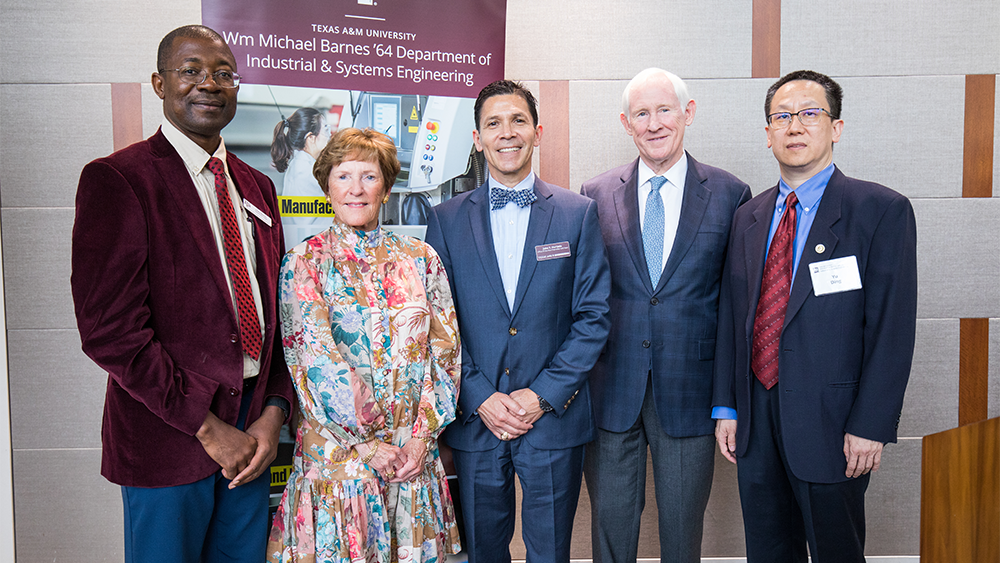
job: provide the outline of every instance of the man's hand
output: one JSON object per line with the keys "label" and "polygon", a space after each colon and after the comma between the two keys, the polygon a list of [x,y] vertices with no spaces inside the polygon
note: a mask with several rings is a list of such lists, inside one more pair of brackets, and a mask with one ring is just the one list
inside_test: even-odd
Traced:
{"label": "man's hand", "polygon": [[884,444],[856,436],[845,432],[844,447],[844,453],[847,461],[846,476],[852,478],[856,478],[862,475],[879,469],[881,456]]}
{"label": "man's hand", "polygon": [[538,395],[528,387],[511,392],[510,398],[514,399],[526,413],[520,417],[522,421],[532,424],[540,418],[545,413],[541,409],[539,402]]}
{"label": "man's hand", "polygon": [[198,438],[208,455],[222,467],[222,475],[228,479],[232,479],[239,474],[250,464],[257,448],[257,442],[254,437],[224,422],[210,411],[195,436]]}
{"label": "man's hand", "polygon": [[524,420],[527,411],[514,399],[504,393],[496,392],[480,405],[477,410],[478,414],[486,426],[500,440],[506,431],[509,435],[509,439],[521,436],[532,428],[532,424]]}
{"label": "man's hand", "polygon": [[255,439],[257,444],[256,450],[248,465],[228,484],[231,489],[254,480],[267,470],[277,454],[277,447],[280,430],[284,417],[284,411],[279,407],[272,405],[266,407],[259,418],[246,430],[247,434]]}
{"label": "man's hand", "polygon": [[727,460],[735,464],[736,462],[735,454],[736,446],[736,440],[737,420],[717,419],[716,424],[715,436],[721,452]]}

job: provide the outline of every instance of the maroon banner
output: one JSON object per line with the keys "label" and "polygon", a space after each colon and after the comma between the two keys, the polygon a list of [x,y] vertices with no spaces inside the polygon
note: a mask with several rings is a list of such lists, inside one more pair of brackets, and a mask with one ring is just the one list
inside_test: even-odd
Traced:
{"label": "maroon banner", "polygon": [[245,83],[475,98],[482,87],[504,76],[505,0],[289,0],[281,3],[271,0],[202,0],[203,24],[221,33],[235,55],[239,72]]}

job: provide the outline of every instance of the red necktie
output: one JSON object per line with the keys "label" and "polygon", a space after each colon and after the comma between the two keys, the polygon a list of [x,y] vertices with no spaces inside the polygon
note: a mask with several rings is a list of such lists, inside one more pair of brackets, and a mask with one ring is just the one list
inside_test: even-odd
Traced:
{"label": "red necktie", "polygon": [[778,382],[779,340],[783,325],[789,297],[794,260],[794,241],[796,230],[796,211],[797,195],[792,191],[786,198],[786,209],[773,236],[764,269],[760,298],[757,306],[753,332],[752,359],[751,366],[758,380],[769,390]]}
{"label": "red necktie", "polygon": [[215,176],[215,185],[222,226],[226,261],[235,291],[237,310],[243,351],[253,359],[258,359],[262,343],[259,321],[249,279],[242,241],[232,201],[229,194],[228,185],[222,161],[215,157],[211,157],[206,165]]}

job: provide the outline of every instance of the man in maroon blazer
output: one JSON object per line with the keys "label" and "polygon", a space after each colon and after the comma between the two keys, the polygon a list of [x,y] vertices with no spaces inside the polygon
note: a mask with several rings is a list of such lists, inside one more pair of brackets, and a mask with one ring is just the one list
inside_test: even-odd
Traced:
{"label": "man in maroon blazer", "polygon": [[102,431],[102,475],[122,487],[125,522],[125,562],[262,561],[267,531],[268,466],[275,456],[279,429],[291,409],[292,388],[275,330],[278,324],[276,288],[283,243],[275,191],[267,178],[227,152],[219,131],[234,118],[239,80],[235,59],[220,35],[203,26],[186,26],[169,33],[160,44],[152,88],[163,101],[164,121],[159,131],[150,138],[85,166],[77,194],[72,256],[72,291],[84,352],[109,373]]}

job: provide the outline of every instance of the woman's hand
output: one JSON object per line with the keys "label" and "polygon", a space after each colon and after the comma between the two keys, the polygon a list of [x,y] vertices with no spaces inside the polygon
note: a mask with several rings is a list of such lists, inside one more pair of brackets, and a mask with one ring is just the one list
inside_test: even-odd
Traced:
{"label": "woman's hand", "polygon": [[362,460],[366,457],[377,444],[377,449],[372,457],[366,464],[376,471],[387,481],[392,481],[396,476],[396,467],[400,467],[405,465],[407,460],[407,455],[404,450],[392,445],[375,440],[355,446]]}
{"label": "woman's hand", "polygon": [[424,441],[416,438],[412,438],[403,446],[402,451],[406,458],[405,462],[396,470],[396,475],[392,482],[402,482],[411,480],[422,472],[425,463],[428,446]]}

